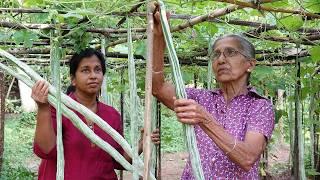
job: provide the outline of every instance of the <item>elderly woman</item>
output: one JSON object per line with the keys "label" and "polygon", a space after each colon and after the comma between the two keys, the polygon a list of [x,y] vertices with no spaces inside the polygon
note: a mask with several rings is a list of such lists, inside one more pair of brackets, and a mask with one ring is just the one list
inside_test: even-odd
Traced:
{"label": "elderly woman", "polygon": [[[169,82],[165,82],[163,70],[164,66],[164,56],[165,44],[159,20],[159,12],[155,12],[154,48],[153,63],[153,93],[155,97],[169,108],[174,110],[179,121],[186,124],[194,125],[198,148],[205,179],[259,179],[259,164],[260,156],[264,150],[274,128],[274,112],[271,102],[257,93],[253,88],[248,86],[250,74],[254,68],[256,63],[255,56],[255,48],[249,41],[242,37],[237,35],[228,35],[217,39],[212,47],[212,53],[209,60],[214,62],[212,66],[217,81],[220,85],[220,89],[212,90],[188,88],[187,93],[188,99],[176,99],[175,87]],[[183,172],[181,179],[185,180],[194,179],[189,160]]]}

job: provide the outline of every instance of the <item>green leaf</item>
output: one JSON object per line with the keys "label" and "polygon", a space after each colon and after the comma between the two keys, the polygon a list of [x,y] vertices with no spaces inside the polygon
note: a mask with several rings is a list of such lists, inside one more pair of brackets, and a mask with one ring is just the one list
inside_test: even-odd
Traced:
{"label": "green leaf", "polygon": [[10,39],[12,33],[1,31],[0,32],[0,41],[5,41],[9,39]]}
{"label": "green leaf", "polygon": [[303,20],[301,16],[297,15],[292,15],[294,16],[290,16],[280,19],[277,26],[281,28],[284,28],[289,31],[295,31],[299,29],[299,28],[303,26]]}
{"label": "green leaf", "polygon": [[38,38],[38,37],[35,33],[27,31],[28,30],[22,30],[20,31],[16,31],[13,35],[13,40],[14,40],[16,44],[21,44],[23,43],[25,47],[29,47],[28,48],[32,47],[33,41],[37,40]]}
{"label": "green leaf", "polygon": [[23,2],[23,6],[26,7],[31,7],[40,5],[44,5],[44,0],[24,0]]}
{"label": "green leaf", "polygon": [[316,62],[320,61],[320,46],[314,46],[316,47],[312,47],[310,50],[311,59],[315,62]]}
{"label": "green leaf", "polygon": [[320,173],[315,170],[317,169],[306,169],[307,173],[307,175],[312,176],[320,175]]}
{"label": "green leaf", "polygon": [[146,57],[146,46],[145,41],[139,41],[137,44],[136,42],[137,46],[136,44],[135,54],[140,55],[142,55],[145,59]]}
{"label": "green leaf", "polygon": [[214,36],[219,30],[217,26],[213,23],[210,23],[206,22],[202,24],[206,31],[209,36]]}
{"label": "green leaf", "polygon": [[306,1],[302,1],[304,2],[304,6],[307,10],[312,12],[315,13],[320,13],[320,1],[318,0],[304,0]]}

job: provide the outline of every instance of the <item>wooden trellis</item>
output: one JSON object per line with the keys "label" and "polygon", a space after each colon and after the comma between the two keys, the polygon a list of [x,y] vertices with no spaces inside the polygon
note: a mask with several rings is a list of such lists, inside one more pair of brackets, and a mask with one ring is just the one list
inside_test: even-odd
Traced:
{"label": "wooden trellis", "polygon": [[[227,20],[220,18],[228,14],[246,7],[256,9],[260,11],[276,12],[300,15],[307,19],[320,19],[320,14],[310,13],[303,10],[295,10],[267,7],[262,4],[274,1],[270,0],[261,0],[259,4],[247,2],[231,0],[217,0],[223,2],[232,4],[225,7],[200,16],[193,16],[181,14],[172,14],[170,18],[175,19],[187,20],[183,23],[171,28],[171,32],[179,32],[203,22],[220,23],[227,23],[232,25],[245,26],[255,28],[243,33],[246,36],[251,38],[278,42],[282,42],[294,44],[298,43],[302,45],[315,45],[319,44],[320,36],[320,29],[312,28],[301,28],[296,31],[305,36],[299,42],[290,37],[261,36],[261,32],[266,32],[272,30],[279,29],[279,27],[265,23],[246,21],[235,19],[229,19]],[[42,48],[12,48],[7,51],[18,57],[23,61],[32,64],[50,65],[50,50],[50,39],[41,36],[41,39],[33,43],[33,45]],[[273,66],[296,65],[298,58],[311,56],[306,49],[302,49],[293,54],[286,54],[282,52],[270,52],[262,50],[258,50],[258,54],[262,56],[258,61],[257,65]],[[112,41],[108,43],[106,49],[122,43],[128,42],[126,38],[127,29],[115,28],[87,28],[86,32],[101,34]],[[207,66],[208,62],[207,56],[208,48],[202,48],[197,55],[194,53],[188,56],[182,55],[178,55],[182,65],[192,65]],[[44,30],[51,29],[56,29],[57,26],[52,24],[20,24],[4,20],[0,20],[0,27],[13,29],[17,30],[22,29]],[[136,17],[146,17],[147,12],[135,12],[145,1],[139,0],[139,3],[134,6],[127,12],[114,12],[103,15],[108,16],[124,16],[117,24],[119,28],[126,20],[126,16]],[[0,8],[0,13],[48,13],[49,11],[40,9],[4,8]],[[2,95],[0,99],[0,142],[3,137],[4,99],[3,98],[4,90],[0,85],[0,95]],[[133,28],[132,31],[136,34],[131,38],[134,40],[139,40],[147,38],[146,32],[146,28]],[[128,54],[106,51],[105,57],[118,58],[127,58]],[[128,67],[125,63],[108,62],[109,67],[122,68]],[[145,58],[140,55],[134,55],[135,60],[144,60],[144,62],[136,65],[146,66]],[[19,46],[14,42],[11,41],[7,42],[0,42],[1,46]],[[100,42],[90,42],[90,45],[98,49],[102,48]],[[66,59],[61,60],[61,64],[65,64],[67,60],[74,52],[68,51]],[[71,31],[66,25],[60,24],[59,27],[64,31]],[[320,66],[314,70],[313,76],[319,73]],[[299,83],[297,81],[297,95],[301,91]],[[69,43],[61,45],[64,47],[69,47],[73,45]],[[0,156],[4,145],[0,143]],[[62,11],[57,11],[62,14],[66,14],[68,12]],[[146,149],[147,157],[150,152]],[[297,124],[302,121],[297,119]],[[147,66],[151,65],[147,61]],[[297,176],[301,178],[299,172]],[[148,179],[146,174],[144,179]],[[148,172],[148,167],[147,165],[146,172]],[[1,80],[1,72],[0,74],[0,82]],[[168,61],[166,56],[166,63]],[[151,104],[147,102],[145,104]],[[298,172],[297,168],[295,171]],[[123,98],[123,93],[121,97]]]}

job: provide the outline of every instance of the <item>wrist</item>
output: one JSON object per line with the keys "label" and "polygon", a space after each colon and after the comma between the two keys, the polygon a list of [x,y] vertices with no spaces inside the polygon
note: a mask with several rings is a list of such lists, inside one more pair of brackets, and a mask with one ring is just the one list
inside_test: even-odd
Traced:
{"label": "wrist", "polygon": [[200,124],[208,124],[213,121],[213,119],[211,115],[211,113],[210,115],[207,111],[205,115],[203,118],[202,117]]}
{"label": "wrist", "polygon": [[47,109],[51,106],[50,105],[49,103],[37,103],[38,109]]}

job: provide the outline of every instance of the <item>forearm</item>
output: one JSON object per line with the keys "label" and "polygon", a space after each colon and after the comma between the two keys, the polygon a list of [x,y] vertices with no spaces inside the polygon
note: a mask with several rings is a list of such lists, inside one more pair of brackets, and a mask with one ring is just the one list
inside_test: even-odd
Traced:
{"label": "forearm", "polygon": [[264,148],[264,146],[259,147],[260,145],[253,147],[244,141],[237,140],[237,139],[224,130],[224,128],[220,125],[212,118],[211,119],[208,123],[201,123],[199,124],[200,126],[204,131],[215,143],[230,159],[232,161],[238,165],[243,169],[246,171],[249,171],[259,157]]}
{"label": "forearm", "polygon": [[164,36],[154,36],[153,47],[153,67],[152,86],[152,90],[154,94],[157,94],[160,87],[163,85],[164,81],[164,59],[165,43],[163,37]]}
{"label": "forearm", "polygon": [[42,106],[38,108],[37,116],[36,118],[37,120],[35,134],[35,140],[34,140],[44,153],[49,153],[55,145],[56,143],[56,136],[52,125],[51,114],[49,105],[45,105],[47,106]]}

